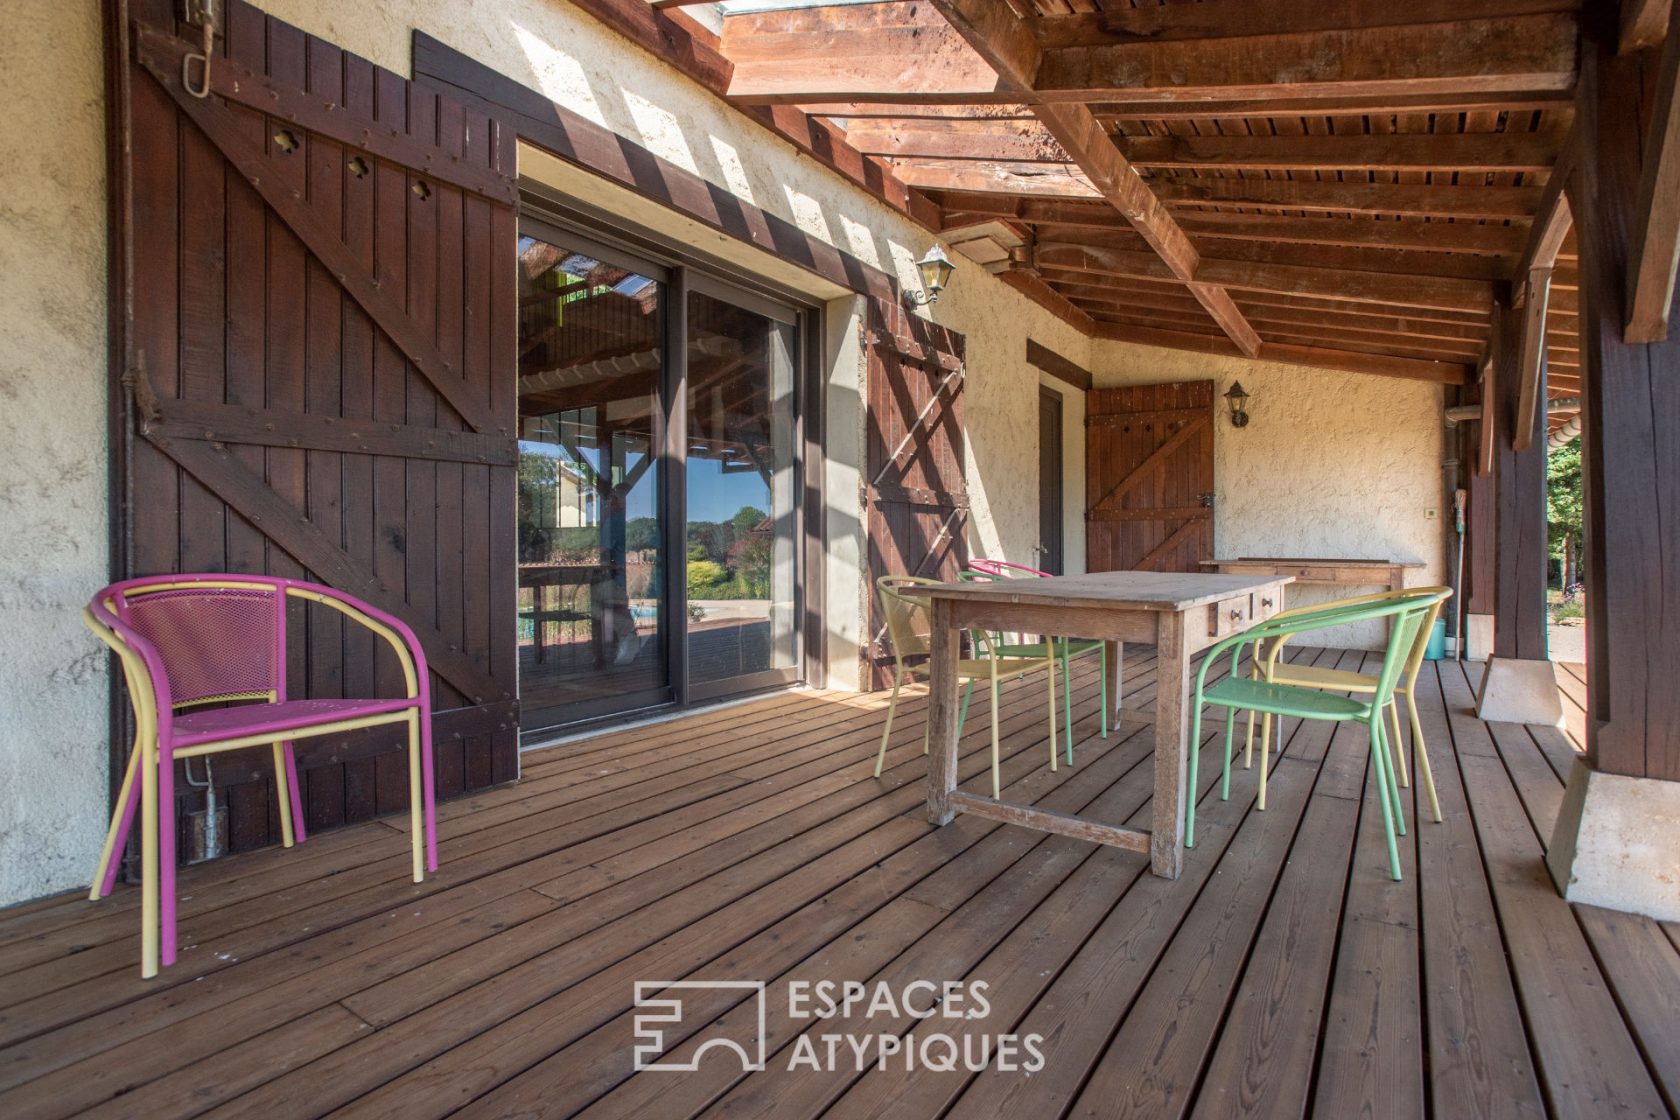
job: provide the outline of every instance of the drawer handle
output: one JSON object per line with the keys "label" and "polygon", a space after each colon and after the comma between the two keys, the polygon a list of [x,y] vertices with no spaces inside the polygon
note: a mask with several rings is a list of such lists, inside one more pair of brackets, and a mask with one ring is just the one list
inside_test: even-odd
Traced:
{"label": "drawer handle", "polygon": [[1241,609],[1233,608],[1229,611],[1230,617],[1233,621],[1240,620],[1242,617]]}
{"label": "drawer handle", "polygon": [[1262,607],[1269,608],[1273,606],[1273,601],[1270,597],[1261,599]]}

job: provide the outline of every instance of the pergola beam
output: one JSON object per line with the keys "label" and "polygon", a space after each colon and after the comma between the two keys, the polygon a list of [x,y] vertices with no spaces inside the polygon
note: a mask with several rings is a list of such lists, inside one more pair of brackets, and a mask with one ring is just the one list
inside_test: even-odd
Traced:
{"label": "pergola beam", "polygon": [[[1307,171],[1410,170],[1477,172],[1541,172],[1552,168],[1560,142],[1558,135],[1542,133],[1418,135],[1129,137],[1121,141],[1133,166],[1166,169],[1261,169]],[[945,120],[941,121],[863,121],[849,125],[846,140],[865,155],[1004,161],[1069,162],[1069,152],[1038,122]]]}
{"label": "pergola beam", "polygon": [[1540,202],[1541,187],[1523,187],[1428,185],[1302,181],[1266,179],[1178,179],[1154,185],[1160,198],[1172,205],[1241,205],[1246,207],[1329,212],[1360,212],[1414,216],[1530,220]]}
{"label": "pergola beam", "polygon": [[[1313,4],[1292,0],[1205,0],[1194,5],[1143,5],[1133,8],[1118,6],[1101,11],[1034,18],[1029,22],[1041,46],[1047,49],[1083,45],[1140,43],[1275,35],[1385,27],[1401,24],[1451,23],[1465,19],[1467,6],[1460,0],[1414,0],[1399,6],[1388,0],[1340,0],[1333,4]],[[1576,11],[1581,0],[1477,0],[1473,13],[1479,20]]]}
{"label": "pergola beam", "polygon": [[[1195,247],[1088,108],[1079,104],[1035,105],[1035,111],[1064,150],[1074,158],[1093,185],[1142,235],[1168,270],[1187,287],[1242,354],[1253,358],[1260,350],[1260,337],[1222,287],[1205,281],[1198,273],[1199,257]],[[970,47],[995,69],[1002,84],[1019,91],[1030,104],[1033,75],[1039,70],[1040,50],[1031,32],[1003,0],[933,0],[937,10]]]}
{"label": "pergola beam", "polygon": [[[1627,317],[1624,336],[1629,343],[1659,342],[1667,339],[1669,315],[1675,289],[1676,266],[1680,261],[1680,103],[1680,21],[1667,18],[1673,0],[1644,6],[1628,0],[1623,13],[1640,8],[1658,8],[1664,18],[1661,62],[1642,154],[1642,171],[1634,219],[1632,252],[1629,259]],[[1627,27],[1624,22],[1623,46],[1627,45]]]}
{"label": "pergola beam", "polygon": [[[1353,352],[1330,347],[1264,342],[1258,357],[1262,360],[1448,384],[1465,384],[1469,379],[1469,366],[1465,364]],[[1221,355],[1234,355],[1240,353],[1228,338],[1218,335],[1114,324],[1098,324],[1097,337],[1158,347]]]}

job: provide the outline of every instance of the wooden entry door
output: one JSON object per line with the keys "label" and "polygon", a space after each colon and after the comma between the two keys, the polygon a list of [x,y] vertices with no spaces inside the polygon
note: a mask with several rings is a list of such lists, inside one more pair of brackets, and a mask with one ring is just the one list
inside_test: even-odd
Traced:
{"label": "wooden entry door", "polygon": [[1047,388],[1041,388],[1039,402],[1039,550],[1034,565],[1057,576],[1065,572],[1063,519],[1064,515],[1063,446],[1063,412],[1061,394]]}
{"label": "wooden entry door", "polygon": [[883,611],[873,582],[878,576],[897,573],[952,580],[967,562],[966,536],[969,501],[964,480],[963,385],[965,370],[963,337],[883,300],[871,300],[867,337],[868,356],[866,482],[869,597],[869,643],[863,648],[865,689],[888,686],[893,662]]}
{"label": "wooden entry door", "polygon": [[1090,390],[1087,400],[1087,570],[1197,571],[1201,560],[1213,558],[1213,453],[1214,381],[1209,380]]}
{"label": "wooden entry door", "polygon": [[[515,298],[514,139],[494,122],[235,0],[225,3],[206,98],[182,88],[183,62],[198,29],[177,22],[177,0],[132,0],[128,48],[127,301],[120,436],[129,451],[119,504],[124,574],[225,570],[297,577],[330,584],[402,617],[420,637],[432,673],[439,793],[442,797],[518,776],[514,630]],[[361,733],[299,744],[303,796],[311,829],[401,810],[408,796],[401,736]],[[385,696],[401,682],[371,636],[299,607],[287,674],[294,696]],[[215,763],[234,850],[273,842],[269,769],[255,751]]]}

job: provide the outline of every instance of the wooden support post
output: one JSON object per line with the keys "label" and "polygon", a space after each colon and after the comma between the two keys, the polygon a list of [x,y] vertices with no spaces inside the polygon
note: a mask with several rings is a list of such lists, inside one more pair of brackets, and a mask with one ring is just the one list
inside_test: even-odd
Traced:
{"label": "wooden support post", "polygon": [[1680,881],[1674,875],[1673,823],[1680,814],[1680,625],[1675,625],[1676,573],[1680,566],[1680,338],[1642,344],[1624,341],[1631,220],[1639,198],[1640,144],[1637,116],[1626,108],[1638,103],[1649,57],[1617,56],[1613,21],[1600,11],[1583,46],[1579,123],[1583,148],[1573,184],[1582,266],[1582,336],[1585,361],[1584,462],[1589,701],[1587,758],[1572,773],[1547,855],[1549,867],[1565,898],[1680,921]]}
{"label": "wooden support post", "polygon": [[[1495,509],[1494,649],[1478,697],[1478,715],[1484,719],[1551,724],[1561,719],[1561,703],[1546,650],[1546,522],[1544,412],[1536,407],[1526,419],[1527,431],[1518,432],[1525,390],[1521,370],[1524,337],[1522,312],[1507,305],[1497,305],[1492,339]],[[1528,391],[1544,396],[1544,360],[1534,372],[1535,385]]]}

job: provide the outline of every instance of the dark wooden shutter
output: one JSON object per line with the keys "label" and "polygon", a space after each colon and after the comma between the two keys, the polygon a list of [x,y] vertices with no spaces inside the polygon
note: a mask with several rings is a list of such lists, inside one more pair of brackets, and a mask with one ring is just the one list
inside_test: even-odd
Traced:
{"label": "dark wooden shutter", "polygon": [[1214,475],[1213,460],[1214,383],[1210,380],[1091,390],[1087,396],[1087,569],[1092,572],[1123,570],[1197,571],[1201,560],[1212,559]]}
{"label": "dark wooden shutter", "polygon": [[908,574],[953,580],[967,560],[966,538],[969,503],[964,477],[964,436],[962,418],[964,343],[962,336],[905,311],[897,305],[872,298],[866,333],[868,356],[866,487],[870,595],[869,642],[864,651],[864,686],[871,689],[889,684],[892,659],[874,579],[884,574]]}
{"label": "dark wooden shutter", "polygon": [[[514,643],[515,207],[514,139],[489,119],[236,1],[224,4],[210,96],[199,100],[182,89],[182,61],[197,30],[177,23],[174,0],[135,0],[128,65],[131,265],[125,384],[133,391],[122,423],[129,450],[121,566],[131,575],[195,569],[262,572],[326,582],[404,618],[421,638],[432,670],[439,793],[444,797],[517,777],[516,661]],[[405,765],[397,737],[364,734],[300,745],[306,813],[314,828],[367,818],[406,805]],[[295,696],[384,695],[401,686],[394,663],[365,631],[297,607],[288,677]],[[228,792],[233,847],[253,847],[275,839],[266,765],[253,751],[216,764]]]}

